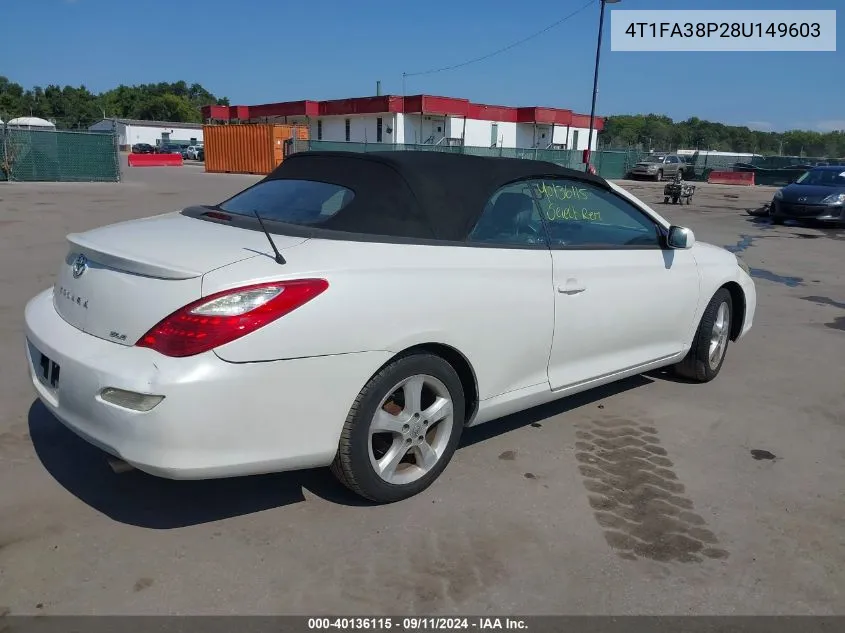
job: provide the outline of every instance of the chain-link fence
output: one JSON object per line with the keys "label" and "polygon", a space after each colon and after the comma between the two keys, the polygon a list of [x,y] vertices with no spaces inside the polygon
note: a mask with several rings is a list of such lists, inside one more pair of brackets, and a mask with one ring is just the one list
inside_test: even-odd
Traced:
{"label": "chain-link fence", "polygon": [[116,182],[120,180],[120,167],[119,154],[115,135],[111,133],[100,133],[21,129],[0,127],[0,180],[17,181],[90,182]]}
{"label": "chain-link fence", "polygon": [[[755,171],[755,183],[762,185],[784,186],[815,165],[822,164],[845,165],[845,158],[836,159],[786,156],[750,156],[743,154],[697,152],[684,158],[690,167],[684,176],[688,180],[706,181],[710,171]],[[481,156],[494,156],[549,161],[568,168],[583,170],[582,150],[531,149],[443,145],[365,143],[334,141],[298,140],[291,149],[291,153],[311,150],[368,152],[402,150],[450,152]],[[639,149],[603,149],[592,153],[592,162],[599,175],[607,179],[624,179],[633,166],[648,154]]]}
{"label": "chain-link fence", "polygon": [[755,175],[755,183],[759,185],[784,186],[788,184],[815,165],[840,165],[845,167],[845,158],[804,157],[786,156],[769,156],[767,157],[758,157],[751,161],[751,165],[738,164],[733,167],[734,171],[753,171]]}
{"label": "chain-link fence", "polygon": [[750,171],[755,173],[755,184],[781,186],[787,184],[814,166],[822,164],[845,165],[845,159],[814,157],[780,156],[750,156],[746,154],[730,154],[726,153],[714,154],[703,152],[697,152],[690,156],[686,157],[687,163],[693,167],[686,178],[705,181],[711,171]]}
{"label": "chain-link fence", "polygon": [[[569,168],[583,170],[582,150],[533,149],[445,145],[366,143],[310,140],[297,142],[293,151],[342,151],[365,152],[408,150],[457,153],[480,156],[502,157],[548,161]],[[637,151],[623,150],[603,150],[593,152],[591,160],[599,175],[608,179],[622,179],[641,155]]]}

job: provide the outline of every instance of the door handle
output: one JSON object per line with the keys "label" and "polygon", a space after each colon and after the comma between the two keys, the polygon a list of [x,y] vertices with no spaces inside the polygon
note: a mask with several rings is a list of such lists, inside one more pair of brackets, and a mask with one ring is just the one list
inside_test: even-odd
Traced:
{"label": "door handle", "polygon": [[569,295],[575,295],[585,291],[586,287],[584,286],[569,285],[565,286],[558,286],[558,292]]}
{"label": "door handle", "polygon": [[567,278],[565,284],[557,286],[558,292],[569,295],[573,295],[578,294],[586,290],[586,286],[578,281],[576,278]]}

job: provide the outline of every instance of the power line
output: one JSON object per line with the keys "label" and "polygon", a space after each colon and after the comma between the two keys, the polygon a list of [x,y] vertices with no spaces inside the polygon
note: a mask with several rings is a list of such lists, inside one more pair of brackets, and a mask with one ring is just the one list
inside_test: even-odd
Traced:
{"label": "power line", "polygon": [[453,65],[422,71],[410,73],[403,73],[403,78],[408,77],[432,74],[456,69],[485,60],[514,48],[547,32],[567,21],[597,1],[595,0],[590,0],[584,5],[575,11],[542,29],[524,38],[488,54]]}

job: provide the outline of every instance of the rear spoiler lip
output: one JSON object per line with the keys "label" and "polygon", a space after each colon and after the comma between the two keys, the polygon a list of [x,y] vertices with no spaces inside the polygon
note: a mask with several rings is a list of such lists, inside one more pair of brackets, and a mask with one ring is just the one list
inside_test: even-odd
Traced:
{"label": "rear spoiler lip", "polygon": [[71,233],[66,238],[71,248],[75,252],[83,254],[90,259],[103,265],[118,269],[123,271],[148,277],[171,280],[182,280],[191,279],[203,276],[205,272],[168,265],[147,257],[141,257],[136,255],[126,256],[101,245],[88,240],[84,235],[77,233]]}

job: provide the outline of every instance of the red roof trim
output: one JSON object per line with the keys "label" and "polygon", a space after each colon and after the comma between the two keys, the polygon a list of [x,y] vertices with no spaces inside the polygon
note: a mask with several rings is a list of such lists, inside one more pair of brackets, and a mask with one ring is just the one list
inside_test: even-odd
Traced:
{"label": "red roof trim", "polygon": [[517,108],[502,106],[470,103],[468,111],[468,118],[479,120],[483,120],[503,122],[517,122]]}
{"label": "red roof trim", "polygon": [[319,102],[319,116],[372,114],[385,113],[396,113],[403,112],[403,98],[391,95],[381,96],[354,98]]}
{"label": "red roof trim", "polygon": [[[589,115],[578,114],[566,109],[542,107],[513,107],[473,103],[466,99],[421,94],[406,97],[389,95],[322,101],[307,101],[284,102],[247,106],[206,106],[202,108],[203,118],[224,120],[258,118],[280,116],[344,116],[389,113],[424,114],[466,117],[470,119],[531,124],[562,125],[584,128],[589,127]],[[595,128],[601,131],[604,127],[604,117],[595,117]]]}
{"label": "red roof trim", "polygon": [[202,116],[203,120],[213,119],[228,120],[229,118],[229,106],[219,105],[206,105],[201,108]]}
{"label": "red roof trim", "polygon": [[301,101],[272,103],[248,106],[249,118],[296,116],[317,116],[319,111],[319,102],[315,101],[305,100]]}
{"label": "red roof trim", "polygon": [[571,125],[573,114],[571,110],[566,110],[554,108],[534,107],[524,107],[518,108],[517,115],[517,122],[522,123],[550,124],[565,125]]}
{"label": "red roof trim", "polygon": [[[590,126],[590,116],[587,114],[572,114],[572,126],[575,127],[588,129]],[[594,122],[594,127],[598,132],[604,129],[604,119],[601,117],[595,117]]]}
{"label": "red roof trim", "polygon": [[404,97],[404,113],[409,114],[415,113],[441,115],[462,116],[467,116],[468,109],[471,104],[467,99],[454,98],[428,95],[417,95]]}

